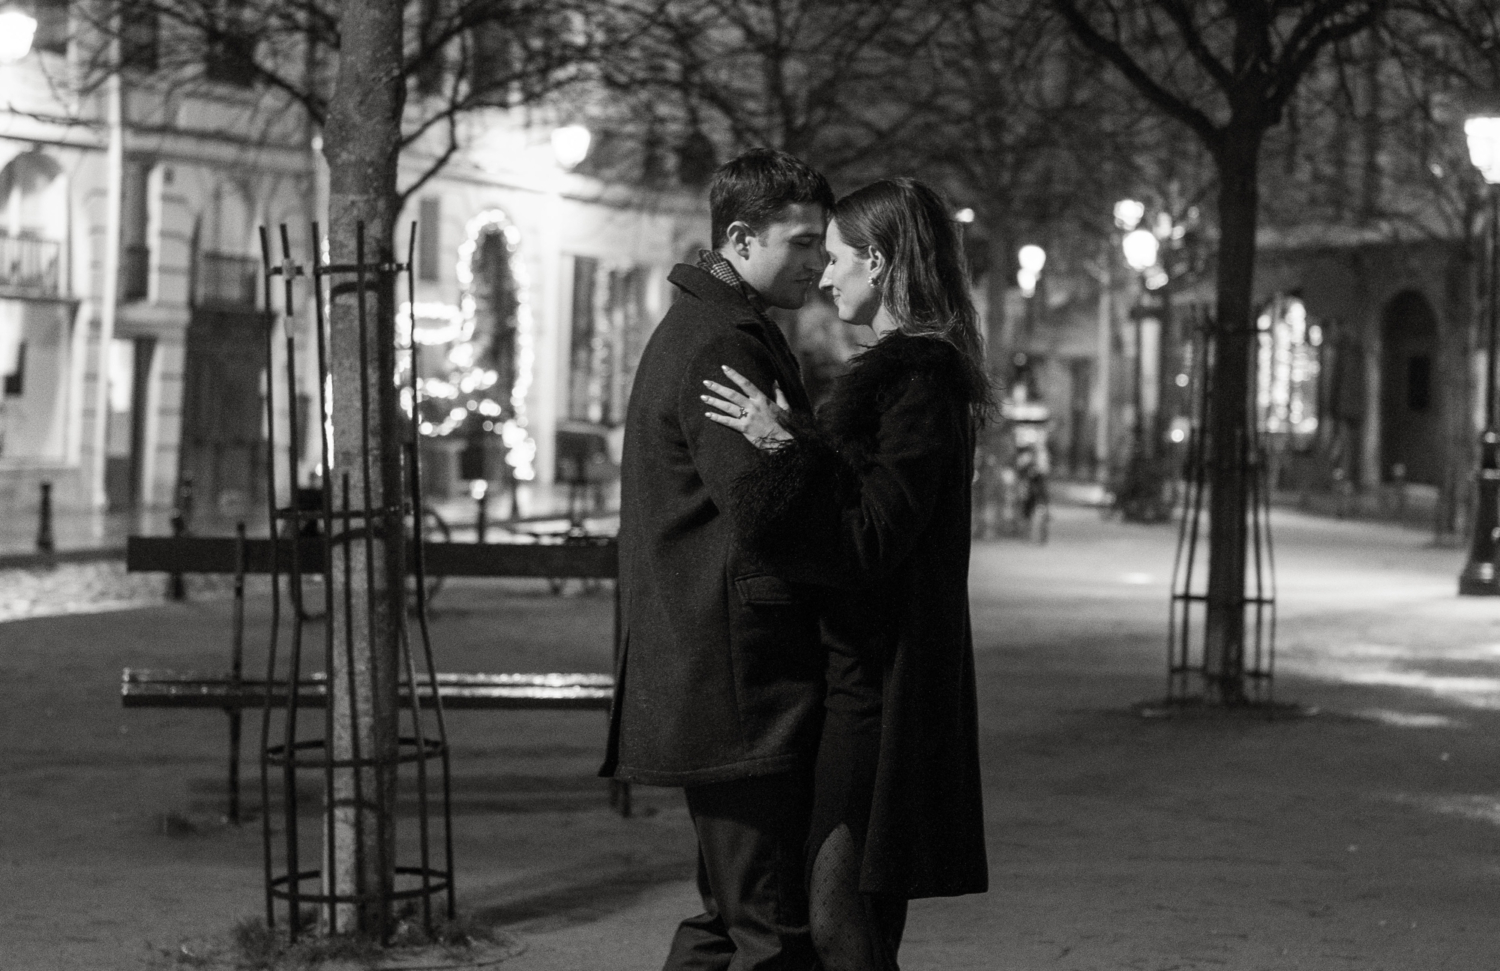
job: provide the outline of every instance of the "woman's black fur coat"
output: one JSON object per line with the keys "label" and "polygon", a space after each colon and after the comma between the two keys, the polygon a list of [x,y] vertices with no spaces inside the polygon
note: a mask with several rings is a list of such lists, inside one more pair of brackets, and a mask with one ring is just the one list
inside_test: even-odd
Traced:
{"label": "woman's black fur coat", "polygon": [[970,494],[975,436],[974,404],[980,397],[955,347],[940,339],[889,334],[854,360],[815,424],[793,428],[794,441],[765,455],[757,468],[738,479],[734,495],[736,524],[747,546],[770,561],[784,578],[829,589],[823,623],[825,641],[836,638],[879,664],[884,675],[880,756],[861,878],[861,889],[915,898],[981,892],[988,887],[978,751],[976,690],[967,594],[970,535]]}

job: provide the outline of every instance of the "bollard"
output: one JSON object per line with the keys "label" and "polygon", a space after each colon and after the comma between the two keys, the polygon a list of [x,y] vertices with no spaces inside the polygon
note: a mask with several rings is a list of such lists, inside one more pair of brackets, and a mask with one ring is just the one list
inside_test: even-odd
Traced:
{"label": "bollard", "polygon": [[[181,572],[173,572],[168,576],[167,597],[172,600],[181,601],[186,599],[184,576]],[[171,529],[174,539],[186,535],[186,521],[180,509],[175,511],[171,519]]]}
{"label": "bollard", "polygon": [[181,478],[178,489],[177,510],[184,520],[184,534],[192,518],[194,503],[194,481],[192,473],[184,473]]}
{"label": "bollard", "polygon": [[[188,523],[192,513],[193,499],[193,476],[189,473],[184,473],[179,480],[176,505],[170,521],[172,536],[176,538],[187,535]],[[170,600],[182,601],[186,599],[186,590],[183,573],[175,572],[168,577],[167,596]]]}
{"label": "bollard", "polygon": [[470,494],[476,504],[476,518],[475,522],[476,536],[476,542],[482,544],[487,541],[488,513],[487,505],[488,501],[488,481],[482,478],[470,481]]}
{"label": "bollard", "polygon": [[40,486],[39,521],[36,542],[36,549],[38,553],[50,554],[55,551],[55,544],[53,535],[51,490],[52,484],[48,481],[41,481]]}

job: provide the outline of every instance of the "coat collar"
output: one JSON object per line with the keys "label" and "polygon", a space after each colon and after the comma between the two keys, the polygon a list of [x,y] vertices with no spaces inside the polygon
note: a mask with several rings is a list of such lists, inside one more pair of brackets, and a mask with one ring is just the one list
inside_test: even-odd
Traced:
{"label": "coat collar", "polygon": [[703,302],[708,312],[705,316],[711,321],[746,331],[767,347],[778,367],[780,383],[794,410],[811,411],[811,405],[801,380],[800,364],[777,324],[753,306],[739,288],[730,286],[703,268],[688,264],[677,264],[668,276],[669,281],[687,294]]}
{"label": "coat collar", "polygon": [[881,415],[911,381],[921,376],[933,379],[933,385],[957,401],[966,401],[969,383],[959,351],[942,339],[908,335],[898,331],[885,336],[851,360],[848,370],[837,380],[833,394],[818,416],[833,435],[850,446],[856,446],[875,435],[879,427]]}
{"label": "coat collar", "polygon": [[667,280],[686,293],[704,302],[730,325],[743,328],[759,328],[774,325],[755,308],[740,289],[729,285],[701,267],[690,264],[680,263],[673,268]]}

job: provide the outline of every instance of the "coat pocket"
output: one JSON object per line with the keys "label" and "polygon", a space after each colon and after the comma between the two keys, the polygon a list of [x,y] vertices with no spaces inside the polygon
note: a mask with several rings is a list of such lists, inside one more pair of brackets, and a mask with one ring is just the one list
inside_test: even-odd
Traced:
{"label": "coat pocket", "polygon": [[735,577],[734,583],[740,598],[744,604],[752,606],[788,606],[802,603],[802,599],[791,585],[778,577],[764,573],[753,573]]}

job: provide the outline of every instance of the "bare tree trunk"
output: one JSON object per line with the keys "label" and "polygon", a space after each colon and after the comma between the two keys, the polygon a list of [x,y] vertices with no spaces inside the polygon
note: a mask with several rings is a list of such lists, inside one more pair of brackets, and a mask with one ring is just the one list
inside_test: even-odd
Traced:
{"label": "bare tree trunk", "polygon": [[[395,867],[395,762],[398,744],[397,673],[400,627],[404,620],[404,556],[399,509],[401,498],[401,447],[394,379],[394,278],[367,273],[364,332],[362,336],[354,274],[337,275],[330,317],[330,362],[332,377],[333,464],[325,478],[337,511],[347,492],[350,507],[373,509],[370,523],[354,522],[350,566],[345,576],[341,548],[336,548],[334,578],[337,590],[347,581],[352,605],[346,630],[342,610],[335,610],[335,665],[330,673],[334,731],[333,754],[336,759],[376,759],[391,769],[339,769],[334,779],[333,845],[326,848],[325,876],[340,894],[359,894],[362,901],[335,907],[330,932],[384,937]],[[344,0],[341,22],[341,54],[324,143],[330,172],[330,244],[333,264],[355,264],[357,225],[364,224],[364,262],[393,262],[393,230],[398,211],[397,168],[405,90],[402,72],[402,3],[398,0]],[[344,657],[344,644],[353,643],[352,657]],[[368,542],[360,527],[369,526]]]}
{"label": "bare tree trunk", "polygon": [[1208,422],[1210,434],[1209,567],[1206,613],[1205,670],[1208,698],[1224,704],[1245,700],[1244,616],[1249,488],[1249,426],[1255,334],[1251,318],[1258,194],[1257,181],[1261,126],[1228,128],[1218,160],[1221,181],[1219,202],[1220,238],[1217,272],[1217,313]]}

